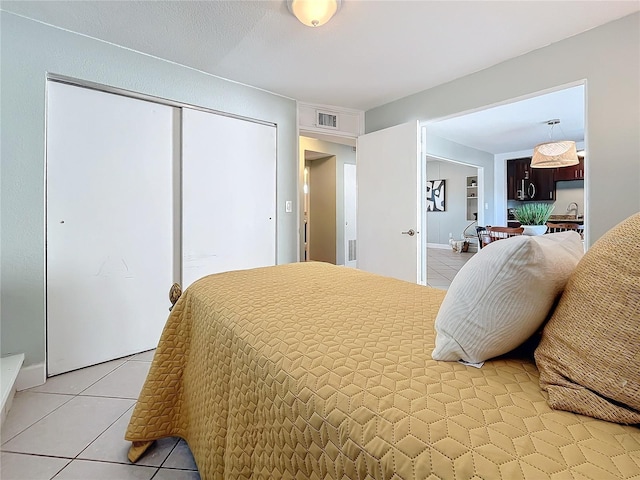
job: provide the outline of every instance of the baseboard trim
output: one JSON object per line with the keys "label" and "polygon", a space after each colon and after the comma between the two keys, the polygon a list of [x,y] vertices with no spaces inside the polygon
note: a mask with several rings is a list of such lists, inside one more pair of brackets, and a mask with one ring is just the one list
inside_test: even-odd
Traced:
{"label": "baseboard trim", "polygon": [[46,382],[46,366],[44,362],[21,368],[16,383],[16,390],[19,391],[42,385]]}
{"label": "baseboard trim", "polygon": [[[427,243],[427,248],[440,249],[448,249],[453,251],[451,245],[445,244]],[[477,244],[472,239],[470,242],[468,238],[467,241],[469,241],[469,250],[467,250],[471,253],[477,253],[478,249]]]}
{"label": "baseboard trim", "polygon": [[451,249],[452,247],[448,244],[441,244],[431,243],[427,243],[427,248],[444,249]]}
{"label": "baseboard trim", "polygon": [[1,358],[0,361],[0,367],[1,371],[0,384],[2,396],[1,399],[1,416],[0,425],[3,423],[11,407],[16,388],[16,380],[24,360],[24,354],[17,354]]}

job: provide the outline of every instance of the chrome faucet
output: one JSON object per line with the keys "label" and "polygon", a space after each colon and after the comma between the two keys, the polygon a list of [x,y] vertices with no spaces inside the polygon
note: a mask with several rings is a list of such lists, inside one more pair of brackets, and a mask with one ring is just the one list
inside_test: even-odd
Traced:
{"label": "chrome faucet", "polygon": [[579,208],[577,203],[575,202],[571,202],[567,208],[566,212],[569,213],[572,211],[575,211],[575,218],[577,219],[579,216]]}

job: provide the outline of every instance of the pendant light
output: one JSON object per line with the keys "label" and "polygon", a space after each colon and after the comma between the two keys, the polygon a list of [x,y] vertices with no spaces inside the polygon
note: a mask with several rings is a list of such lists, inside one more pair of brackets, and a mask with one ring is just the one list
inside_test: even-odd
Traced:
{"label": "pendant light", "polygon": [[579,164],[575,141],[552,141],[554,126],[560,123],[560,119],[554,119],[546,122],[550,127],[550,139],[551,141],[537,145],[534,149],[531,165],[532,168],[553,168],[570,166]]}
{"label": "pendant light", "polygon": [[290,12],[303,24],[312,27],[317,27],[323,25],[329,21],[339,9],[341,5],[341,0],[287,0],[287,6]]}

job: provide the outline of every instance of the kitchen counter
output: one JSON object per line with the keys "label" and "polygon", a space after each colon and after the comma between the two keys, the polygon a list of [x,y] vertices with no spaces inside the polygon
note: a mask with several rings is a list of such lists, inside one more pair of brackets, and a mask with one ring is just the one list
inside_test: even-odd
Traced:
{"label": "kitchen counter", "polygon": [[551,215],[549,218],[549,222],[558,223],[576,223],[582,225],[584,224],[584,217],[580,215],[577,219],[574,215]]}
{"label": "kitchen counter", "polygon": [[[584,224],[584,219],[582,216],[576,220],[575,216],[569,215],[551,215],[548,222],[555,223],[570,223],[577,224],[583,226]],[[512,227],[521,227],[520,223],[513,219],[508,219],[507,226]]]}

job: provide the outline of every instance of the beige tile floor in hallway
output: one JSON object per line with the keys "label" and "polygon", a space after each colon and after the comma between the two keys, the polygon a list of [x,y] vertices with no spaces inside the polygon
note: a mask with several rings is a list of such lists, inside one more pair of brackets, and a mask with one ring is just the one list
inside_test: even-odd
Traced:
{"label": "beige tile floor in hallway", "polygon": [[123,438],[134,405],[150,366],[154,350],[122,359],[113,361],[50,378],[45,385],[16,393],[12,407],[2,427],[1,438],[0,479],[5,480],[130,480],[198,480],[200,476],[187,444],[178,438],[160,440],[134,465],[127,460],[128,443]]}
{"label": "beige tile floor in hallway", "polygon": [[454,277],[462,267],[475,253],[467,252],[460,253],[454,252],[449,248],[445,249],[437,248],[427,248],[427,285],[435,288],[444,289],[448,289]]}

